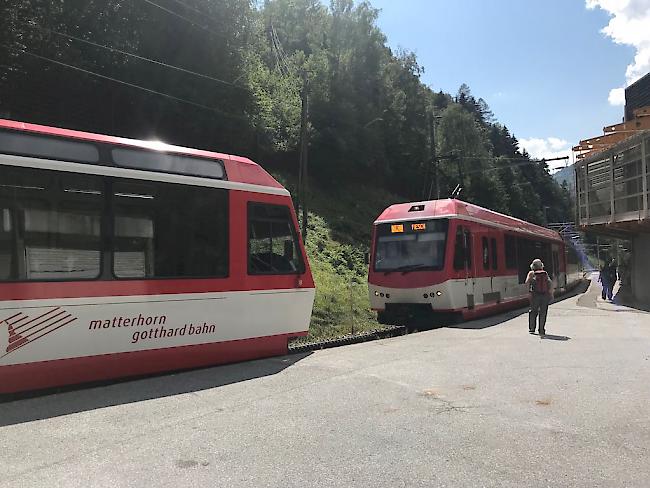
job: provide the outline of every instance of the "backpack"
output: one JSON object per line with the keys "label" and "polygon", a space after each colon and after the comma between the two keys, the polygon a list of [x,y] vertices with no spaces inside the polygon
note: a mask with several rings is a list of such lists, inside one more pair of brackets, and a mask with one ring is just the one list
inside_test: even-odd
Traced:
{"label": "backpack", "polygon": [[549,294],[549,278],[547,272],[542,270],[543,271],[535,271],[530,283],[530,292],[537,294]]}

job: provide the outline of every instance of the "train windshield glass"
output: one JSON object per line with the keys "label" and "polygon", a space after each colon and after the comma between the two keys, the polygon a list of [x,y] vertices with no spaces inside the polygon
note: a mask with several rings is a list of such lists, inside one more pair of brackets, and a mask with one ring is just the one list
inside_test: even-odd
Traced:
{"label": "train windshield glass", "polygon": [[375,271],[395,271],[438,270],[443,268],[448,225],[448,219],[438,219],[434,220],[413,221],[379,225],[377,229],[377,239],[374,264]]}

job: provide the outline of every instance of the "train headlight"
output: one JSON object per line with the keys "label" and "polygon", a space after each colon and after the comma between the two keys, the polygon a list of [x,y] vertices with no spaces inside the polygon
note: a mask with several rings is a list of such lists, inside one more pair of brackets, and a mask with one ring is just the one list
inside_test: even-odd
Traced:
{"label": "train headlight", "polygon": [[442,291],[438,291],[440,290],[436,291],[436,296],[440,297],[442,295]]}
{"label": "train headlight", "polygon": [[379,296],[379,292],[377,291],[375,291],[374,294],[377,298]]}
{"label": "train headlight", "polygon": [[386,298],[390,298],[390,294],[388,293],[386,293]]}

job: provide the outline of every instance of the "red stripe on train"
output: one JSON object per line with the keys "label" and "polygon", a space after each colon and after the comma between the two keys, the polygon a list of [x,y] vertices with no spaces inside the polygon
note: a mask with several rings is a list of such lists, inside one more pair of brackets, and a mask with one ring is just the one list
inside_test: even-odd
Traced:
{"label": "red stripe on train", "polygon": [[4,366],[0,366],[0,394],[12,393],[110,379],[217,365],[286,354],[288,350],[288,338],[308,335],[306,331],[302,332],[206,344],[101,355]]}
{"label": "red stripe on train", "polygon": [[[4,283],[0,284],[0,301],[15,300],[78,298],[125,296],[172,295],[184,294],[274,290],[314,289],[313,281],[310,275],[294,275],[289,278],[284,277],[276,278],[239,280],[227,279],[220,280],[210,279],[162,280],[138,280],[67,282],[38,282]],[[301,286],[298,280],[303,281]]]}

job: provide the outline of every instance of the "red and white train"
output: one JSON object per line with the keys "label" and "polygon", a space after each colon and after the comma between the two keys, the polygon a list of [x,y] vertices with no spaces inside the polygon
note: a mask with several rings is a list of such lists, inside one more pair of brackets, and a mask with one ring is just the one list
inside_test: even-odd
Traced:
{"label": "red and white train", "polygon": [[369,291],[371,307],[378,312],[378,320],[383,323],[432,324],[438,319],[460,318],[468,319],[523,305],[528,301],[528,290],[524,283],[531,261],[535,258],[542,259],[557,291],[561,292],[581,280],[583,276],[577,255],[571,247],[566,246],[558,232],[455,199],[395,204],[386,209],[374,223],[369,274]]}
{"label": "red and white train", "polygon": [[288,191],[259,166],[246,158],[149,142],[124,139],[0,119],[0,393],[6,393],[237,361],[287,353],[288,339],[307,334],[314,298],[314,284]]}

